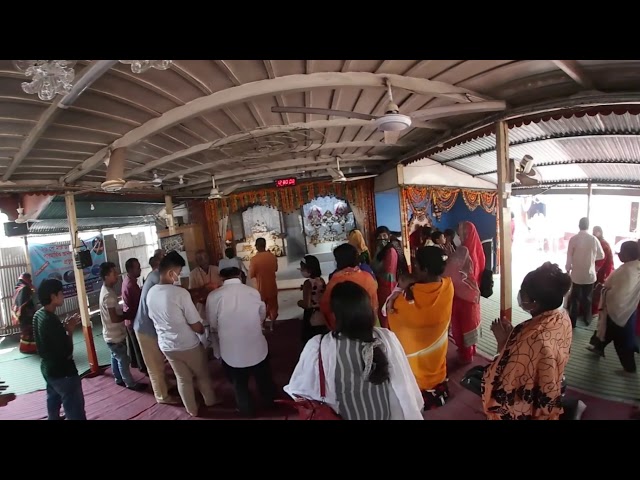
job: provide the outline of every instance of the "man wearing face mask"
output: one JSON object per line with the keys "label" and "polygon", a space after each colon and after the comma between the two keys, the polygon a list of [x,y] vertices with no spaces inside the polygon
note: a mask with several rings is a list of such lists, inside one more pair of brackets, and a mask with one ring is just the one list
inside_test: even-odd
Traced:
{"label": "man wearing face mask", "polygon": [[[146,279],[141,292],[140,301],[134,323],[134,328],[144,361],[147,367],[147,371],[157,404],[176,404],[180,403],[179,399],[169,394],[169,384],[165,370],[165,357],[159,348],[157,334],[153,322],[149,317],[149,310],[147,304],[147,297],[152,287],[160,283],[160,274],[157,268],[162,258],[153,256],[152,260],[158,263]],[[177,252],[170,252],[167,256],[177,256],[181,258]]]}
{"label": "man wearing face mask", "polygon": [[198,416],[199,410],[195,395],[194,380],[207,406],[218,404],[213,388],[207,365],[207,356],[198,336],[205,332],[201,317],[194,304],[188,291],[179,286],[180,273],[186,264],[180,254],[166,256],[161,262],[159,269],[160,283],[149,290],[147,297],[148,314],[154,325],[158,338],[158,345],[168,360],[176,375],[178,391],[187,412],[192,416]]}

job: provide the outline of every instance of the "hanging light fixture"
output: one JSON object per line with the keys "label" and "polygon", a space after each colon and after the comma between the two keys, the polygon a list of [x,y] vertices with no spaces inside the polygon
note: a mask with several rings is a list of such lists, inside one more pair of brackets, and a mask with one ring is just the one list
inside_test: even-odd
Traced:
{"label": "hanging light fixture", "polygon": [[160,70],[167,70],[172,65],[172,60],[120,60],[121,63],[131,65],[132,72],[137,74],[142,73],[152,68]]}
{"label": "hanging light fixture", "polygon": [[73,60],[18,60],[13,62],[17,69],[25,74],[31,81],[21,83],[23,91],[28,94],[37,94],[40,99],[46,101],[50,101],[57,95],[66,95],[72,90],[72,83],[75,77],[74,67],[77,61]]}

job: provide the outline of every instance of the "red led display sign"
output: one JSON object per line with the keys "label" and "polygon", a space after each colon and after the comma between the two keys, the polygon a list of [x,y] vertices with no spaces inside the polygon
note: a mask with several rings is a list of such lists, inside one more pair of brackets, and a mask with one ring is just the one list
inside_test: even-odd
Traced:
{"label": "red led display sign", "polygon": [[280,179],[276,180],[276,187],[280,188],[283,187],[295,186],[296,184],[296,178],[286,178],[284,179]]}

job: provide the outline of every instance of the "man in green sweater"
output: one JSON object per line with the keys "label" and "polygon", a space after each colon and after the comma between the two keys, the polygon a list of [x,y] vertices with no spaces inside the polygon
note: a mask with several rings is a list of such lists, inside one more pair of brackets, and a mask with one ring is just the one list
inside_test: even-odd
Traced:
{"label": "man in green sweater", "polygon": [[38,289],[38,296],[43,307],[34,314],[33,325],[34,335],[38,353],[41,358],[41,371],[46,383],[48,420],[59,420],[64,418],[60,416],[60,407],[64,407],[66,419],[71,420],[86,420],[84,397],[80,378],[73,357],[73,344],[72,335],[75,328],[80,322],[79,314],[75,314],[62,321],[55,313],[56,309],[64,303],[63,284],[57,280],[50,279],[42,282]]}

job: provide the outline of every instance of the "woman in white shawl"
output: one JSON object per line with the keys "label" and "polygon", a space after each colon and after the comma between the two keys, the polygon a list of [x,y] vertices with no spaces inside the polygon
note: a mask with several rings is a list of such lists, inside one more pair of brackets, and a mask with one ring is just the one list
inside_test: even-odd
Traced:
{"label": "woman in white shawl", "polygon": [[[402,347],[394,333],[386,329],[374,327],[375,319],[368,294],[358,285],[352,282],[344,282],[335,286],[331,296],[331,307],[336,317],[336,330],[330,334],[314,336],[306,345],[288,385],[283,388],[293,398],[305,398],[324,402],[345,420],[422,420],[423,399]],[[326,398],[320,398],[319,350],[320,346],[326,385]]]}
{"label": "woman in white shawl", "polygon": [[601,299],[598,327],[587,348],[597,354],[604,357],[604,349],[612,341],[625,373],[635,374],[636,370],[635,355],[638,351],[635,334],[637,317],[637,307],[640,300],[640,254],[637,241],[627,241],[622,244],[619,255],[623,265],[613,272],[605,281]]}

